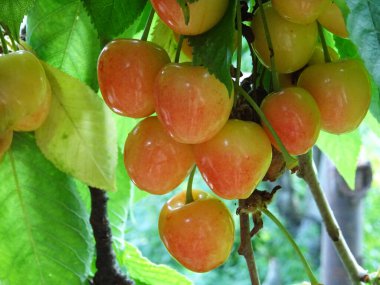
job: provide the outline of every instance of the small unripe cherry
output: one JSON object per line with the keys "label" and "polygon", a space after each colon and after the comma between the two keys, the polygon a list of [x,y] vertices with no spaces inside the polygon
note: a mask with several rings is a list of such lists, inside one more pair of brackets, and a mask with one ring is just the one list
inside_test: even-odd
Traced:
{"label": "small unripe cherry", "polygon": [[320,15],[318,18],[318,22],[325,28],[332,33],[343,38],[348,38],[349,34],[347,30],[344,18],[342,13],[340,9],[336,4],[331,1],[330,2],[326,8]]}
{"label": "small unripe cherry", "polygon": [[204,179],[213,192],[224,199],[247,199],[263,178],[267,171],[271,162],[272,154],[272,150],[270,141],[261,126],[252,122],[236,120],[229,120],[219,133],[210,140],[200,144],[194,145],[193,149],[196,163]]}
{"label": "small unripe cherry", "polygon": [[[306,153],[316,142],[320,131],[321,122],[319,109],[313,97],[304,89],[297,87],[290,87],[270,94],[262,101],[261,108],[266,117],[289,153],[293,155],[298,155]],[[279,147],[268,128],[263,124],[266,132],[270,139],[272,144],[279,150]]]}
{"label": "small unripe cherry", "polygon": [[278,13],[287,20],[299,24],[309,24],[315,21],[322,12],[327,6],[330,0],[286,0],[288,1],[280,0],[272,0],[272,4]]}
{"label": "small unripe cherry", "polygon": [[179,143],[172,139],[166,132],[157,118],[158,117],[148,117],[141,121],[129,134],[126,141],[124,151],[124,161],[126,169],[131,179],[139,188],[152,194],[163,194],[167,193],[175,188],[185,179],[194,163],[191,146]]}
{"label": "small unripe cherry", "polygon": [[151,42],[129,39],[117,39],[107,44],[100,54],[98,61],[98,78],[100,90],[107,105],[116,113],[125,116],[136,118],[140,118],[148,116],[154,112],[153,84],[156,76],[161,68],[165,65],[170,62],[169,56],[164,49]]}
{"label": "small unripe cherry", "polygon": [[197,272],[207,272],[223,264],[229,257],[234,241],[234,223],[231,214],[222,201],[205,192],[193,189],[192,193],[194,201],[187,204],[185,202],[186,191],[181,192],[169,200],[162,208],[159,219],[159,232],[162,241],[170,253],[177,261],[190,270]]}
{"label": "small unripe cherry", "polygon": [[[318,35],[317,24],[314,22],[307,25],[302,25],[290,22],[281,17],[272,6],[270,2],[263,4],[273,47],[276,70],[281,73],[291,73],[303,67],[309,60],[314,50],[317,40]],[[254,36],[253,49],[262,63],[269,68],[271,67],[270,57],[270,53],[265,33],[264,24],[262,20],[261,9],[258,9],[254,15],[251,26]]]}

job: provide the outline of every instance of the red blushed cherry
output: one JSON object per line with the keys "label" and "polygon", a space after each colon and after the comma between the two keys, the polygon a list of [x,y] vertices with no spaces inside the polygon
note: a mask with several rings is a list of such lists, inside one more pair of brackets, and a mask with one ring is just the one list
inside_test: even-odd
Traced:
{"label": "red blushed cherry", "polygon": [[161,70],[156,79],[155,86],[155,106],[157,114],[160,120],[169,134],[177,141],[182,143],[193,144],[200,143],[208,140],[218,133],[228,119],[232,108],[233,100],[233,96],[228,94],[227,88],[213,75],[210,74],[206,68],[185,63],[179,64],[172,63],[167,65]]}
{"label": "red blushed cherry", "polygon": [[223,264],[229,257],[234,241],[234,223],[231,214],[222,201],[202,191],[197,190],[193,190],[193,195],[194,201],[187,204],[185,204],[186,191],[182,192],[176,195],[167,202],[162,208],[159,219],[159,231],[161,239],[170,253],[177,261],[190,270],[197,272],[207,272]]}
{"label": "red blushed cherry", "polygon": [[[281,140],[288,152],[293,155],[298,155],[306,153],[316,142],[320,131],[321,122],[319,110],[317,104],[311,95],[304,89],[297,87],[290,87],[278,92],[271,93],[264,99],[261,105],[261,109]],[[267,127],[263,123],[264,129],[274,146],[279,149],[277,144]]]}
{"label": "red blushed cherry", "polygon": [[198,144],[193,147],[196,164],[206,182],[213,192],[224,199],[245,199],[251,194],[264,177],[270,165],[272,157],[272,150],[270,141],[263,129],[256,123],[237,120],[229,120],[220,132],[210,140],[204,143]]}
{"label": "red blushed cherry", "polygon": [[128,136],[125,144],[124,153],[124,161],[127,172],[134,183],[141,189],[153,194],[165,194],[177,187],[186,177],[194,164],[194,160],[191,147],[190,145],[182,144],[175,141],[166,133],[157,117],[148,117],[139,123],[131,132]]}
{"label": "red blushed cherry", "polygon": [[155,44],[150,42],[131,39],[118,39],[107,44],[100,54],[98,62],[98,76],[99,86],[103,97],[107,105],[115,112],[121,115],[136,118],[146,117],[154,112],[154,107],[153,88],[154,80],[160,69],[170,61],[169,57],[165,50]]}

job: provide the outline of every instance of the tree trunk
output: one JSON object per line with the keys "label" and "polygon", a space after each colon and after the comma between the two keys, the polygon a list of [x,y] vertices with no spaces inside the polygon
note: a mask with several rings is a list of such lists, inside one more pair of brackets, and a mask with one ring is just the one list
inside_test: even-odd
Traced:
{"label": "tree trunk", "polygon": [[[356,183],[354,191],[350,190],[346,183],[329,160],[325,157],[321,159],[320,170],[320,181],[323,188],[326,192],[327,197],[349,247],[360,264],[362,260],[363,222],[363,204],[365,195],[371,183],[372,177],[371,167],[368,163],[360,165],[356,172]],[[339,258],[329,237],[324,228],[322,233],[321,258],[321,280],[324,285],[346,285],[351,284],[349,277]]]}

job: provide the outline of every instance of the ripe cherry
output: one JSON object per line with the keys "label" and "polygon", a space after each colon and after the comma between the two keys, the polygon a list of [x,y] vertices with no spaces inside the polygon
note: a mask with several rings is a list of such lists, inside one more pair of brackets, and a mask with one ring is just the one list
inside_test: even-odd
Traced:
{"label": "ripe cherry", "polygon": [[159,231],[161,239],[172,256],[185,267],[196,272],[207,272],[219,266],[225,262],[229,256],[234,242],[234,223],[230,213],[223,202],[202,191],[193,190],[193,202],[185,204],[185,200],[186,192],[182,192],[176,195],[167,202],[162,208],[159,219]]}
{"label": "ripe cherry", "polygon": [[371,87],[367,71],[362,63],[358,60],[347,60],[330,63],[311,65],[301,73],[297,85],[309,91],[316,101],[321,114],[321,128],[326,131],[331,133],[338,134],[352,131],[358,127],[368,110],[371,98]]}
{"label": "ripe cherry", "polygon": [[124,153],[124,158],[125,166],[130,177],[135,184],[141,189],[153,194],[164,194],[174,189],[185,179],[194,163],[191,146],[179,143],[175,141],[166,133],[157,117],[148,117],[139,123],[129,134],[125,144]]}
{"label": "ripe cherry", "polygon": [[224,125],[227,121],[232,108],[233,100],[233,96],[228,94],[227,88],[213,75],[208,72],[206,68],[199,66],[193,66],[189,64],[179,64],[173,63],[165,66],[159,73],[156,79],[155,86],[155,107],[159,118],[170,135],[178,142],[192,144],[200,143],[208,140],[214,136]]}
{"label": "ripe cherry", "polygon": [[[312,96],[304,89],[297,87],[290,87],[278,92],[271,93],[264,99],[261,105],[261,109],[281,140],[288,152],[293,155],[298,155],[306,153],[316,142],[320,131],[321,119],[317,104]],[[279,149],[277,144],[267,127],[264,124],[264,129],[275,147]]]}
{"label": "ripe cherry", "polygon": [[250,196],[250,195],[261,181],[266,173],[271,162],[272,154],[271,143],[263,129],[256,123],[237,120],[229,120],[220,132],[210,140],[200,144],[194,145],[194,153],[196,164],[209,187],[219,196],[225,199],[244,199]]}
{"label": "ripe cherry", "polygon": [[163,66],[170,62],[169,57],[165,50],[153,43],[149,42],[131,39],[119,39],[111,42],[103,49],[99,57],[98,64],[98,76],[99,86],[103,97],[108,106],[115,112],[121,115],[136,118],[146,117],[154,112],[153,86],[155,77]]}
{"label": "ripe cherry", "polygon": [[186,24],[182,9],[176,0],[151,0],[152,5],[156,12],[163,22],[177,34],[190,35],[197,35],[206,32],[218,23],[226,12],[229,1],[227,0],[199,0],[192,3],[188,1],[189,14],[190,16],[188,25]]}

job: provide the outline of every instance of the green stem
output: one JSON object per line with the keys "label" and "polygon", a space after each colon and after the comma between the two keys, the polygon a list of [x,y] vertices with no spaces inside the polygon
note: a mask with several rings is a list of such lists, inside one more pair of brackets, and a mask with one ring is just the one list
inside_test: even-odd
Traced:
{"label": "green stem", "polygon": [[[237,61],[236,74],[235,89],[237,90],[238,87],[240,83],[241,64],[242,58],[242,27],[241,10],[240,1],[237,1],[236,14],[237,21],[238,35],[237,55]],[[235,96],[234,101],[236,105],[237,100],[237,96],[236,91],[234,96]]]}
{"label": "green stem", "polygon": [[180,54],[181,51],[184,38],[184,36],[182,35],[180,35],[178,41],[178,43],[175,56],[175,63],[178,63],[179,62]]}
{"label": "green stem", "polygon": [[5,39],[3,30],[0,25],[0,38],[4,54],[8,54],[9,52],[6,40]]}
{"label": "green stem", "polygon": [[196,169],[196,165],[194,165],[189,176],[188,181],[186,195],[186,204],[193,202],[194,200],[192,193],[192,188],[193,180]]}
{"label": "green stem", "polygon": [[19,49],[15,41],[11,35],[9,35],[9,39],[10,38],[13,50],[15,51],[19,50]]}
{"label": "green stem", "polygon": [[328,49],[328,48],[324,34],[324,31],[322,26],[317,20],[318,30],[318,31],[322,46],[324,55],[324,59],[326,63],[330,63],[331,61],[330,55]]}
{"label": "green stem", "polygon": [[148,37],[150,29],[153,19],[155,12],[155,11],[152,7],[146,23],[143,34],[141,38],[141,40],[145,41],[149,38]]}
{"label": "green stem", "polygon": [[317,279],[314,275],[310,266],[301,251],[297,244],[294,240],[290,234],[280,221],[267,209],[263,207],[262,212],[265,214],[273,221],[282,232],[293,247],[299,257],[300,258],[306,272],[312,285],[318,285],[320,284]]}
{"label": "green stem", "polygon": [[341,260],[350,276],[352,284],[359,285],[361,280],[366,280],[368,276],[368,272],[359,265],[348,246],[338,224],[336,219],[324,193],[320,185],[315,171],[313,166],[312,151],[310,151],[306,154],[299,156],[299,170],[297,175],[305,181],[308,185],[323,219],[327,232],[333,243]]}
{"label": "green stem", "polygon": [[239,93],[247,100],[247,101],[253,108],[259,116],[261,120],[266,126],[272,135],[281,151],[285,161],[288,169],[294,169],[297,165],[298,164],[297,159],[296,159],[290,155],[283,144],[281,140],[260,108],[256,103],[240,85],[238,88]]}
{"label": "green stem", "polygon": [[269,51],[270,57],[271,70],[273,83],[273,87],[274,91],[278,91],[280,88],[279,80],[277,70],[276,72],[275,57],[273,45],[271,38],[268,24],[264,8],[262,2],[262,0],[258,0],[260,12],[262,18],[264,29],[266,39]]}

